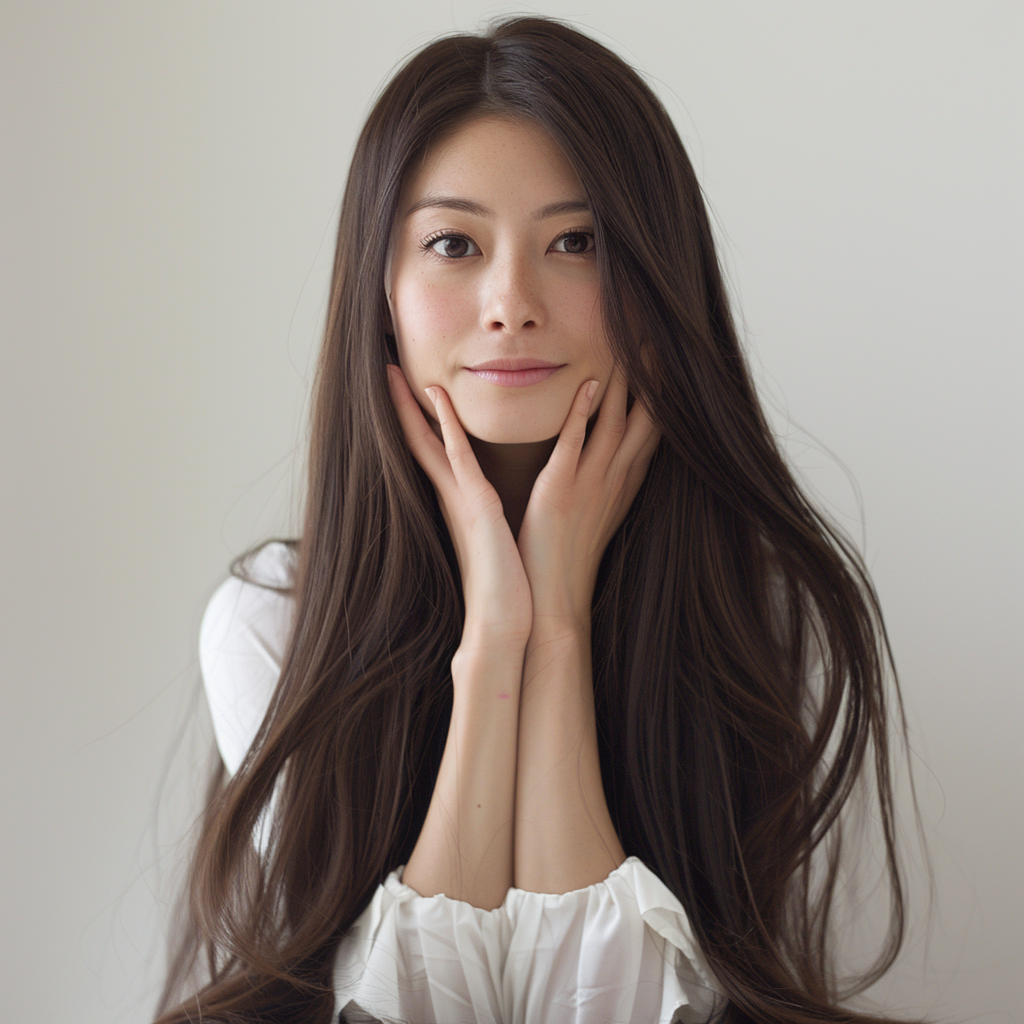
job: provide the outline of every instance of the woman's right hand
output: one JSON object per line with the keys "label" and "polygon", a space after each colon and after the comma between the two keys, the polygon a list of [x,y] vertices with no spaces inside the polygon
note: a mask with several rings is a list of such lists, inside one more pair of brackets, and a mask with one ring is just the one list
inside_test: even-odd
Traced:
{"label": "woman's right hand", "polygon": [[530,584],[497,491],[482,472],[464,430],[444,389],[436,385],[426,389],[440,424],[443,441],[439,440],[414,396],[400,367],[390,363],[387,368],[391,393],[403,432],[414,457],[432,481],[455,549],[462,578],[466,612],[462,643],[499,644],[507,648],[525,647],[532,627],[533,610]]}

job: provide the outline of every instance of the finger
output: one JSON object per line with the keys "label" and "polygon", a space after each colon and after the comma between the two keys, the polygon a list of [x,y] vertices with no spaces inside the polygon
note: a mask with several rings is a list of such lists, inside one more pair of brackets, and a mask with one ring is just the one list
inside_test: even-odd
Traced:
{"label": "finger", "polygon": [[615,453],[621,443],[626,425],[626,410],[628,394],[628,388],[625,378],[616,366],[613,371],[602,399],[596,422],[590,436],[583,458],[588,461],[596,461],[607,464]]}
{"label": "finger", "polygon": [[626,475],[624,489],[629,503],[631,504],[646,477],[654,455],[660,442],[661,436],[661,428],[657,428],[646,438],[641,448],[629,465]]}
{"label": "finger", "polygon": [[478,495],[491,487],[480,468],[465,431],[454,410],[449,397],[444,389],[435,385],[426,389],[428,395],[433,403],[441,428],[444,441],[444,452],[458,487],[469,495]]}
{"label": "finger", "polygon": [[626,462],[630,463],[646,454],[649,458],[656,448],[661,435],[661,429],[652,419],[645,406],[638,399],[634,404],[627,419],[626,428],[619,449]]}
{"label": "finger", "polygon": [[427,421],[419,404],[414,397],[403,373],[397,365],[389,364],[387,368],[390,391],[405,438],[414,456],[438,490],[448,491],[454,483],[452,470],[445,453],[445,448]]}
{"label": "finger", "polygon": [[566,480],[570,480],[574,477],[586,436],[587,426],[590,412],[599,382],[595,379],[583,383],[576,394],[546,467],[553,473]]}

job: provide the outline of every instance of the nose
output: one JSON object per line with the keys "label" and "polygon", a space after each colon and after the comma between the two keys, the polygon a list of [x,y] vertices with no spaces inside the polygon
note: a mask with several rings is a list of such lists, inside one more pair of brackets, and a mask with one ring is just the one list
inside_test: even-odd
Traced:
{"label": "nose", "polygon": [[481,322],[486,331],[505,331],[514,334],[524,329],[543,326],[543,307],[539,283],[536,273],[525,254],[509,253],[492,263],[485,276],[482,286]]}

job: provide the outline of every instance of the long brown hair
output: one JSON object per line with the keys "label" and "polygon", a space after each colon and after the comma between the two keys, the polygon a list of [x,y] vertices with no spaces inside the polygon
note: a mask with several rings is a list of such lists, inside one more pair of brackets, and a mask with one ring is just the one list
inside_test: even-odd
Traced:
{"label": "long brown hair", "polygon": [[[888,715],[904,730],[897,690],[887,703],[884,681],[892,661],[875,593],[854,548],[808,503],[783,460],[760,408],[732,319],[700,187],[670,117],[640,77],[610,50],[559,22],[539,17],[500,21],[484,36],[456,35],[436,40],[411,57],[381,93],[358,140],[342,205],[326,332],[316,380],[306,509],[295,585],[296,625],[268,714],[240,770],[210,801],[189,881],[195,946],[182,948],[163,999],[159,1024],[198,1020],[327,1023],[333,1009],[330,969],[339,941],[389,872],[408,859],[426,814],[451,710],[450,665],[464,616],[458,568],[432,486],[407,449],[389,396],[385,366],[397,360],[383,285],[402,182],[431,146],[476,114],[526,118],[549,131],[576,170],[593,212],[604,316],[616,360],[664,433],[647,478],[602,561],[593,608],[594,680],[605,791],[623,848],[649,865],[684,904],[706,958],[725,991],[724,1022],[868,1021],[838,1004],[889,967],[903,938],[903,900],[895,849]],[[839,867],[841,814],[858,780],[868,778],[876,800],[892,900],[891,924],[874,965],[845,990],[834,973],[830,922]],[[270,852],[259,857],[250,837],[278,782]],[[171,1010],[176,984],[200,963],[209,978],[198,992]]]}

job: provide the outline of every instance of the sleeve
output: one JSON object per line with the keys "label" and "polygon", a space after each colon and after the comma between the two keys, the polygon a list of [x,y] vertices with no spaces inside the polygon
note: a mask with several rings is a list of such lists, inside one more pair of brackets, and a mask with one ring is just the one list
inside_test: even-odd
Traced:
{"label": "sleeve", "polygon": [[560,895],[536,894],[512,888],[505,903],[514,925],[503,980],[507,1024],[562,1024],[706,1022],[714,1009],[717,986],[697,946],[684,908],[656,874],[636,857],[629,857],[601,883]]}
{"label": "sleeve", "polygon": [[363,914],[355,921],[340,945],[334,968],[335,1016],[342,1012],[345,1024],[362,1024],[373,1021],[399,1021],[418,1024],[506,1024],[500,998],[502,965],[511,937],[510,920],[503,907],[488,911],[442,895],[423,897],[400,881],[401,869],[396,870],[379,886]]}
{"label": "sleeve", "polygon": [[294,598],[272,587],[290,587],[294,571],[294,555],[287,545],[274,542],[259,550],[248,564],[249,580],[232,577],[221,584],[209,601],[200,627],[199,650],[201,672],[218,748],[229,774],[236,773],[262,722],[276,686],[292,626]]}
{"label": "sleeve", "polygon": [[389,876],[341,944],[335,967],[336,1013],[343,1012],[347,1021],[394,1020],[456,1024],[479,1021],[506,1024],[695,1024],[709,1020],[719,990],[694,940],[685,911],[671,891],[638,858],[630,857],[603,882],[563,895],[546,895],[511,888],[501,908],[489,912],[443,896],[422,897],[400,881],[400,869]]}

